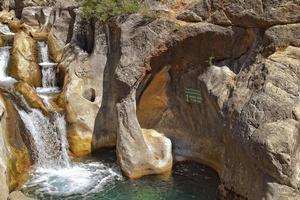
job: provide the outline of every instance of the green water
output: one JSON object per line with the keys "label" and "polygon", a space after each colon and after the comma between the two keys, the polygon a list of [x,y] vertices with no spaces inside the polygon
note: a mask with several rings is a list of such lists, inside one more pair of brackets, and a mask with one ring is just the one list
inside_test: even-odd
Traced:
{"label": "green water", "polygon": [[[56,171],[54,175],[51,172],[50,175],[43,172],[34,175],[35,177],[23,188],[23,192],[32,197],[39,199],[68,200],[194,200],[213,200],[217,199],[217,188],[219,184],[219,180],[217,174],[209,168],[193,162],[189,162],[179,163],[174,166],[172,175],[168,177],[162,176],[148,176],[135,180],[130,180],[122,177],[118,167],[115,163],[115,157],[110,153],[106,153],[98,158],[91,158],[75,162],[80,163],[81,168],[72,169],[71,172],[62,172]],[[96,172],[99,167],[95,164],[100,162],[103,169]],[[85,167],[88,171],[77,170]],[[66,173],[74,173],[70,176],[67,176]],[[107,173],[110,169],[111,172]]]}
{"label": "green water", "polygon": [[200,166],[194,163],[182,163],[176,165],[173,172],[172,177],[166,178],[167,177],[151,176],[145,177],[138,180],[127,180],[118,182],[110,189],[104,192],[99,194],[95,194],[91,199],[120,200],[189,200],[193,199],[204,200],[216,200],[216,191],[218,184],[218,178],[215,173],[206,167]]}

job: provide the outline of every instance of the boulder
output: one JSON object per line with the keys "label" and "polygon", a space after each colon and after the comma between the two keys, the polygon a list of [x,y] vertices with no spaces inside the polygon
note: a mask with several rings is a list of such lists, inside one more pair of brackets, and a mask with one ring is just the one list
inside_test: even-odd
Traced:
{"label": "boulder", "polygon": [[15,78],[15,79],[23,81],[34,87],[38,87],[41,86],[41,72],[40,68],[38,64],[37,51],[37,45],[35,40],[34,40],[28,35],[24,32],[20,32],[16,33],[14,40],[14,44],[11,53],[11,57],[9,66],[8,71],[9,71],[9,75]]}
{"label": "boulder", "polygon": [[132,178],[139,178],[146,175],[155,174],[159,174],[170,173],[172,169],[172,145],[170,140],[161,134],[153,130],[142,130],[139,126],[137,119],[133,116],[135,112],[135,105],[127,102],[122,103],[117,105],[118,107],[119,128],[117,138],[117,157],[120,164],[122,170],[127,177]]}
{"label": "boulder", "polygon": [[180,14],[176,17],[179,20],[189,22],[199,22],[203,21],[202,18],[193,12],[191,11],[186,11]]}
{"label": "boulder", "polygon": [[48,114],[49,110],[48,109],[45,105],[42,99],[37,94],[35,89],[27,83],[23,82],[18,82],[15,86],[16,91],[20,93],[25,99],[30,106],[30,107],[42,110],[42,111],[44,114]]}

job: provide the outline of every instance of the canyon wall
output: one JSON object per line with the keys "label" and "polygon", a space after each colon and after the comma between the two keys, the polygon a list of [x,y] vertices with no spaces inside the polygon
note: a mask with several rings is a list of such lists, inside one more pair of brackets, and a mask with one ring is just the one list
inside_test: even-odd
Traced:
{"label": "canyon wall", "polygon": [[[122,148],[128,141],[117,142],[123,137],[143,138],[146,129],[153,129],[171,139],[174,160],[192,159],[208,165],[217,171],[225,189],[222,194],[229,200],[232,190],[239,199],[299,199],[299,144],[298,140],[300,112],[299,108],[300,60],[300,5],[298,0],[263,1],[259,0],[245,2],[237,1],[198,0],[192,1],[177,0],[179,1],[147,1],[149,5],[135,14],[113,18],[104,23],[94,19],[82,19],[78,3],[70,1],[37,3],[29,1],[14,4],[4,3],[7,9],[15,10],[16,16],[21,19],[23,29],[33,38],[47,38],[53,60],[59,63],[60,86],[64,89],[57,103],[66,109],[70,150],[74,155],[79,156],[117,145],[120,154]],[[197,92],[197,99],[190,99],[188,92],[192,89]],[[145,150],[145,158],[153,158]]]}

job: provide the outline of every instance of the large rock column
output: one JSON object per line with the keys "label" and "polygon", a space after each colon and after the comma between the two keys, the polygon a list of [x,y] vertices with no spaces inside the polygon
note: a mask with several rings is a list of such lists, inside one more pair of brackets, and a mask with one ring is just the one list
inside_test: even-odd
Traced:
{"label": "large rock column", "polygon": [[125,175],[131,178],[138,178],[145,175],[152,174],[158,174],[170,172],[172,168],[172,154],[171,141],[167,138],[157,132],[153,130],[142,130],[138,122],[136,115],[136,103],[134,98],[128,98],[122,102],[117,104],[119,127],[117,137],[117,155],[123,171]]}

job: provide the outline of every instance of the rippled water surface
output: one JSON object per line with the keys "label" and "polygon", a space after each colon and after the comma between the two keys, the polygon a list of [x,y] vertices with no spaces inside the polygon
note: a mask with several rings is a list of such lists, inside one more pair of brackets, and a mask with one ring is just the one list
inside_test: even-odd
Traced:
{"label": "rippled water surface", "polygon": [[31,180],[23,187],[23,192],[30,196],[38,199],[69,200],[130,200],[190,200],[194,199],[203,200],[215,200],[219,180],[216,173],[207,167],[191,162],[179,163],[174,166],[173,173],[171,177],[159,176],[147,176],[137,180],[128,180],[122,176],[118,167],[115,162],[114,154],[111,152],[105,153],[99,158],[91,158],[79,161],[75,161],[70,168],[56,169],[36,169]]}

